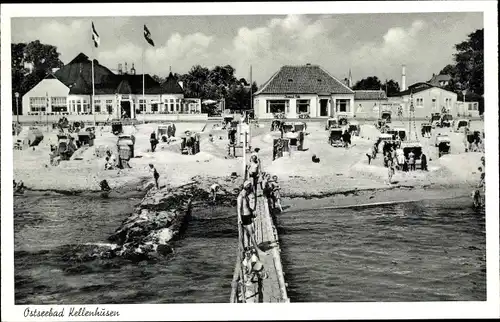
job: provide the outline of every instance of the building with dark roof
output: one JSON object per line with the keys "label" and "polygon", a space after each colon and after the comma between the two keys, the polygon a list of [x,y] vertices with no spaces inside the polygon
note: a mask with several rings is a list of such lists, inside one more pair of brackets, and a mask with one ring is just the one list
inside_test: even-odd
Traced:
{"label": "building with dark roof", "polygon": [[[117,74],[94,59],[94,88],[92,88],[92,62],[85,54],[80,53],[69,63],[46,77],[23,96],[23,114],[43,114],[47,113],[66,114],[105,114],[113,118],[127,117],[136,118],[138,114],[172,113],[172,114],[201,112],[201,103],[199,99],[188,99],[184,97],[184,90],[174,75],[170,73],[166,80],[161,84],[156,81],[148,74],[143,75],[135,74],[135,68],[133,63],[129,73],[126,67],[123,73],[120,63]],[[92,95],[94,100],[94,106],[92,106]]]}
{"label": "building with dark roof", "polygon": [[451,77],[450,75],[442,74],[437,75],[433,74],[432,78],[426,83],[428,83],[434,86],[444,87],[449,85],[451,81]]}
{"label": "building with dark roof", "polygon": [[354,91],[321,67],[317,65],[306,64],[299,66],[283,66],[266,82],[262,86],[254,95],[254,109],[256,118],[265,119],[273,118],[275,113],[284,113],[287,118],[297,118],[301,114],[309,114],[310,117],[331,117],[341,113],[349,116],[353,116],[354,98]]}

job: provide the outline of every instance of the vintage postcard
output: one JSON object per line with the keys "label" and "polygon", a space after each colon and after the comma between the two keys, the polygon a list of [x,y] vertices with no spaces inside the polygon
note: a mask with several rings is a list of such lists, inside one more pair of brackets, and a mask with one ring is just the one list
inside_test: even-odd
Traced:
{"label": "vintage postcard", "polygon": [[2,232],[2,321],[221,320],[428,318],[499,317],[498,110],[498,26],[496,1],[414,1],[410,2],[360,2],[88,4],[14,4],[1,6]]}

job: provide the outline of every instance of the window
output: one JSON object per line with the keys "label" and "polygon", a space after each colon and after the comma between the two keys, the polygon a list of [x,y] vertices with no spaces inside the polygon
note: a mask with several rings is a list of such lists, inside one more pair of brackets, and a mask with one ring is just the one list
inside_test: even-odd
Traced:
{"label": "window", "polygon": [[434,111],[437,107],[437,105],[436,98],[432,98],[432,108]]}
{"label": "window", "polygon": [[416,107],[423,107],[423,98],[416,98]]}
{"label": "window", "polygon": [[349,112],[350,108],[350,100],[346,99],[337,99],[336,102],[336,110],[339,112]]}
{"label": "window", "polygon": [[451,108],[452,102],[451,98],[446,98],[445,100],[445,104],[448,109]]}
{"label": "window", "polygon": [[111,115],[113,112],[113,100],[106,100],[106,109],[107,113]]}
{"label": "window", "polygon": [[90,110],[89,105],[89,101],[86,99],[84,99],[83,102],[83,111],[84,113],[88,113]]}
{"label": "window", "polygon": [[94,107],[95,113],[100,113],[101,111],[101,101],[99,100],[94,100]]}
{"label": "window", "polygon": [[297,104],[296,102],[297,108],[297,112],[298,114],[303,113],[308,113],[309,111],[310,104],[310,100],[297,100]]}
{"label": "window", "polygon": [[51,108],[52,112],[67,112],[67,108],[66,97],[51,97]]}
{"label": "window", "polygon": [[289,100],[267,100],[267,104],[266,113],[283,113],[286,111],[284,110],[289,111]]}
{"label": "window", "polygon": [[176,110],[179,111],[179,110],[182,111],[181,107],[180,109],[180,104],[178,103],[176,103]]}
{"label": "window", "polygon": [[478,103],[474,102],[472,103],[468,103],[468,110],[471,111],[477,111],[478,109]]}
{"label": "window", "polygon": [[139,99],[139,111],[142,112],[146,112],[146,99]]}
{"label": "window", "polygon": [[152,112],[158,112],[158,104],[154,103],[155,104],[152,104],[151,108]]}
{"label": "window", "polygon": [[35,112],[45,111],[46,109],[47,104],[46,97],[30,97],[30,111]]}

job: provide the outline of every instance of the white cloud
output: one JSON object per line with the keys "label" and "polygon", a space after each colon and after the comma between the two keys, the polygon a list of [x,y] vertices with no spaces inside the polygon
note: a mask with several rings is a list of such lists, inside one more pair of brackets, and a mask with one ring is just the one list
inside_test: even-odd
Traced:
{"label": "white cloud", "polygon": [[163,75],[167,74],[169,70],[169,65],[174,67],[173,72],[187,72],[193,65],[200,64],[205,64],[210,57],[209,49],[213,42],[214,38],[199,32],[183,36],[178,33],[173,34],[161,47],[151,47],[146,50],[145,57],[149,68],[148,69],[150,73]]}
{"label": "white cloud", "polygon": [[[173,72],[184,72],[190,69],[192,65],[209,58],[207,49],[212,43],[213,37],[207,36],[201,33],[190,34],[185,36],[175,33],[162,45],[157,44],[153,47],[149,46],[144,52],[144,68],[146,73],[166,76],[169,71],[169,65],[174,68]],[[98,56],[100,63],[111,68],[116,68],[118,63],[128,62],[129,63],[134,62],[137,73],[142,73],[142,54],[143,48],[133,43],[129,42],[107,51],[101,51]]]}
{"label": "white cloud", "polygon": [[371,75],[376,75],[382,78],[393,78],[394,74],[399,76],[395,78],[398,82],[402,64],[407,64],[409,70],[415,71],[418,65],[413,65],[417,60],[418,55],[421,58],[426,55],[425,43],[425,39],[421,38],[425,35],[426,24],[420,20],[415,20],[409,28],[395,27],[391,28],[385,33],[380,41],[375,41],[363,44],[352,52],[353,61],[356,61],[356,70],[361,70],[366,74],[360,75],[360,79]]}
{"label": "white cloud", "polygon": [[85,28],[83,20],[78,19],[67,23],[60,22],[55,20],[51,20],[44,23],[40,24],[38,28],[32,29],[24,29],[19,40],[27,42],[35,40],[40,40],[40,42],[56,46],[61,54],[61,60],[65,63],[69,62],[78,53],[81,46],[82,39],[88,39],[90,47],[90,28]]}
{"label": "white cloud", "polygon": [[254,76],[263,82],[269,77],[282,65],[289,64],[322,63],[329,59],[324,55],[333,54],[336,50],[335,43],[326,35],[336,26],[335,21],[330,17],[321,17],[317,20],[313,21],[304,16],[298,15],[290,15],[283,18],[274,18],[266,25],[251,29],[244,27],[239,29],[229,48],[224,49],[223,53],[236,69],[238,74],[244,78],[250,64],[258,65],[258,68],[254,69]]}

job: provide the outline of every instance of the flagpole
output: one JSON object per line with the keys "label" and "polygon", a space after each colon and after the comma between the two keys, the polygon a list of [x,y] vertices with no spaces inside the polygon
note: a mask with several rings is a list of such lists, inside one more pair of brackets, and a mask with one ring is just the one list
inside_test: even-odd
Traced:
{"label": "flagpole", "polygon": [[[96,126],[95,104],[95,96],[94,77],[94,54],[95,56],[94,49],[95,45],[93,43],[91,44],[92,50],[91,67],[92,87],[92,91],[91,104],[92,112],[94,120],[94,129]],[[93,29],[92,32],[94,31]]]}
{"label": "flagpole", "polygon": [[145,91],[145,79],[144,60],[144,46],[142,46],[142,68],[143,72],[142,79],[142,97],[144,106],[143,117],[143,124],[145,124],[145,118],[146,108]]}

